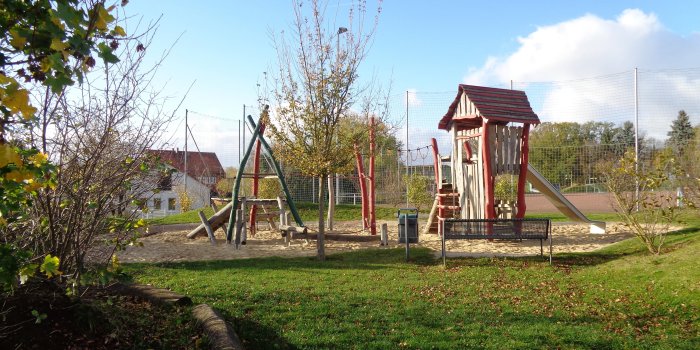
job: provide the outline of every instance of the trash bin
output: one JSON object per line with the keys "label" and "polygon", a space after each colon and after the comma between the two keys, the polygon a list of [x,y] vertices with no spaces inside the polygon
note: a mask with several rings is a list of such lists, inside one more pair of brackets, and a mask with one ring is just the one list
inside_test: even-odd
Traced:
{"label": "trash bin", "polygon": [[398,213],[398,217],[399,235],[398,243],[405,243],[406,232],[408,232],[408,243],[418,243],[418,222],[417,224],[418,216],[418,210],[410,208],[408,209],[399,209]]}

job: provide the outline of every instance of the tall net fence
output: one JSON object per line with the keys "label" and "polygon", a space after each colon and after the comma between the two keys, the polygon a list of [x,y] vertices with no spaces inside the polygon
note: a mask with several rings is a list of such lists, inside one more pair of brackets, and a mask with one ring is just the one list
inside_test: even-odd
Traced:
{"label": "tall net fence", "polygon": [[[700,123],[700,68],[687,69],[630,71],[603,76],[577,80],[556,82],[512,82],[499,88],[511,88],[525,91],[535,112],[543,123],[576,123],[590,126],[579,128],[580,137],[574,141],[564,138],[547,141],[535,140],[538,133],[544,134],[544,126],[534,127],[530,153],[530,163],[562,192],[585,194],[604,191],[597,167],[609,160],[619,159],[626,151],[635,149],[635,127],[639,132],[639,157],[643,164],[662,149],[673,121],[681,109],[686,111],[694,127]],[[447,131],[438,129],[438,123],[458,93],[456,83],[454,90],[441,92],[409,91],[393,95],[390,100],[391,115],[388,121],[400,146],[396,149],[379,148],[376,153],[375,167],[376,200],[378,204],[399,205],[406,203],[406,175],[424,175],[430,184],[434,183],[432,138],[436,139],[439,153],[444,156],[451,152],[452,140]],[[222,138],[221,147],[214,150],[224,165],[239,167],[240,160],[250,139],[250,128],[242,122],[242,118],[209,116],[193,112],[196,119],[192,128],[194,138],[206,138],[212,135],[197,135],[197,123],[216,123]],[[293,171],[283,165],[290,190],[297,201],[317,202],[319,181]],[[336,175],[333,181],[337,203],[359,204],[361,195],[358,174],[354,172]],[[248,106],[245,114],[260,115],[255,108]],[[364,168],[368,168],[368,156],[364,155]],[[434,191],[434,187],[429,186],[427,191]]]}

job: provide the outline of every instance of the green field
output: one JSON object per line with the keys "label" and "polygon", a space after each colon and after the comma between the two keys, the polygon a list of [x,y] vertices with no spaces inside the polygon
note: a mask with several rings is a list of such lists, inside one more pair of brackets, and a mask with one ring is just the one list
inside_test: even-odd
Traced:
{"label": "green field", "polygon": [[411,262],[405,263],[402,249],[376,249],[333,255],[325,263],[309,258],[276,258],[125,266],[137,282],[166,287],[191,296],[195,303],[207,303],[221,311],[250,349],[460,349],[465,348],[514,349],[580,349],[700,349],[700,261],[696,258],[700,247],[700,224],[695,220],[690,228],[671,234],[666,254],[651,257],[636,240],[625,241],[593,253],[555,255],[553,267],[539,258],[497,259],[449,259],[446,270],[428,249],[414,249]]}

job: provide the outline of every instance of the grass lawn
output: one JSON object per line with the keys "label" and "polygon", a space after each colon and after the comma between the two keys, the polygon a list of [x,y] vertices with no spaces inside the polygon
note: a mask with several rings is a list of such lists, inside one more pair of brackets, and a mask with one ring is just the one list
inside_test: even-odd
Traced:
{"label": "grass lawn", "polygon": [[594,253],[555,255],[554,267],[539,258],[501,259],[449,259],[446,270],[428,249],[413,249],[411,262],[405,263],[402,249],[376,249],[333,255],[325,263],[309,258],[271,258],[229,261],[127,265],[126,269],[139,283],[150,283],[189,295],[197,303],[208,303],[225,314],[249,349],[379,349],[402,348],[410,349],[515,348],[610,349],[629,348],[668,349],[700,349],[700,261],[696,258],[700,247],[700,224],[693,222],[692,227],[669,236],[668,252],[660,256],[650,256],[636,240],[625,241]]}

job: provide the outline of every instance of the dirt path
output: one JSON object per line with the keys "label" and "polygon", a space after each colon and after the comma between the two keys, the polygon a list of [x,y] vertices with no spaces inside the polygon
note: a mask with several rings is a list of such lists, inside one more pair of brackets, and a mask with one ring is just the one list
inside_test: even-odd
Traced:
{"label": "dirt path", "polygon": [[[186,239],[187,231],[165,232],[142,238],[143,247],[128,247],[126,251],[120,252],[118,256],[121,262],[155,262],[238,259],[273,256],[286,257],[311,256],[316,254],[316,241],[295,240],[288,246],[277,231],[259,231],[255,237],[248,237],[247,244],[237,250],[231,245],[226,244],[224,230],[217,230],[216,235],[218,244],[213,247],[206,236],[193,239]],[[632,236],[622,224],[608,223],[608,233],[601,235],[588,234],[588,225],[566,224],[553,224],[553,253],[591,251]],[[540,253],[540,245],[538,241],[532,240],[520,242],[508,241],[465,240],[447,242],[448,256],[513,256],[536,255]],[[350,242],[326,241],[326,254],[369,248],[380,248],[379,242]],[[420,243],[411,246],[429,247],[439,254],[440,248],[440,239],[436,234],[420,235]],[[389,231],[389,248],[404,246],[397,243],[397,225],[395,221],[381,221],[377,224],[387,223]],[[361,227],[360,221],[338,223],[335,228],[337,231],[358,232]]]}

